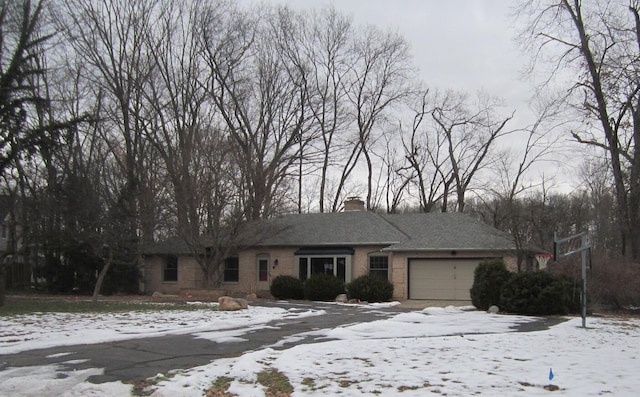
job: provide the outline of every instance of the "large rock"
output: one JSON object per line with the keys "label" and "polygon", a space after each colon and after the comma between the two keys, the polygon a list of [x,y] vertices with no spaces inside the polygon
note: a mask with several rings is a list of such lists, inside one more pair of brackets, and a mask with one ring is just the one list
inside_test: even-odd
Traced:
{"label": "large rock", "polygon": [[218,310],[223,311],[231,311],[247,309],[248,307],[248,302],[246,299],[229,297],[230,296],[223,296],[218,299]]}
{"label": "large rock", "polygon": [[342,303],[347,303],[348,301],[347,295],[345,294],[340,294],[335,298],[335,302]]}
{"label": "large rock", "polygon": [[495,305],[489,306],[488,313],[495,314],[499,313],[499,307]]}

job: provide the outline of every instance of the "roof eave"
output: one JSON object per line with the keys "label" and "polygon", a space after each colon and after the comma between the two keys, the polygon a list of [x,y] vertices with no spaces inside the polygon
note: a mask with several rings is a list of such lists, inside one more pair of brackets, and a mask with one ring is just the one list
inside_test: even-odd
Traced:
{"label": "roof eave", "polygon": [[373,245],[378,246],[382,245],[384,246],[388,246],[400,243],[400,241],[385,242],[381,242],[325,242],[321,243],[313,242],[299,242],[291,243],[287,242],[273,243],[262,243],[256,244],[256,246],[263,247],[289,247],[312,246],[320,247],[323,246],[369,246]]}
{"label": "roof eave", "polygon": [[400,247],[387,247],[382,249],[383,251],[396,252],[408,251],[415,252],[449,252],[454,251],[463,252],[486,251],[514,251],[518,250],[514,247],[510,248],[501,247],[503,248],[490,247],[464,248],[459,248],[454,247],[448,248],[430,248],[426,247],[422,248]]}

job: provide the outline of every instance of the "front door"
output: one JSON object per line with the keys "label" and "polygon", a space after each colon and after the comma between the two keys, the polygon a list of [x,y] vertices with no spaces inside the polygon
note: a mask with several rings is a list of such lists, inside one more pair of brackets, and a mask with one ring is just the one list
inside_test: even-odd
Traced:
{"label": "front door", "polygon": [[257,259],[257,290],[269,290],[270,287],[269,282],[269,261],[268,257],[260,256]]}

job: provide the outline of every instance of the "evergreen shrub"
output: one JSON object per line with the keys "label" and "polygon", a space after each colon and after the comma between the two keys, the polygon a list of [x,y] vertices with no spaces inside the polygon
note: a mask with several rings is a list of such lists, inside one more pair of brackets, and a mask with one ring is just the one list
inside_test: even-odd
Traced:
{"label": "evergreen shrub", "polygon": [[114,263],[108,271],[102,286],[101,294],[105,295],[124,294],[136,294],[140,292],[139,284],[141,277],[138,267],[134,265]]}
{"label": "evergreen shrub", "polygon": [[487,310],[492,305],[496,305],[502,309],[502,304],[500,300],[501,292],[504,285],[513,275],[506,267],[505,263],[501,260],[497,259],[489,259],[481,262],[474,272],[474,281],[470,293],[472,304],[477,308],[481,310]]}
{"label": "evergreen shrub", "polygon": [[281,275],[274,278],[271,284],[270,291],[271,295],[278,299],[303,299],[304,297],[303,282],[299,279],[295,277],[287,275]]}
{"label": "evergreen shrub", "polygon": [[578,311],[580,306],[579,287],[573,280],[563,275],[556,275],[546,271],[538,271],[514,274],[503,286],[501,297],[501,301],[506,311],[513,313],[528,315],[546,315],[565,314]]}
{"label": "evergreen shrub", "polygon": [[346,287],[350,299],[358,299],[362,301],[373,302],[383,302],[391,300],[393,296],[393,284],[386,278],[374,275],[363,275],[348,283]]}
{"label": "evergreen shrub", "polygon": [[345,293],[345,285],[343,281],[332,275],[319,273],[320,274],[314,274],[304,282],[304,296],[306,300],[321,301],[333,301],[340,294]]}

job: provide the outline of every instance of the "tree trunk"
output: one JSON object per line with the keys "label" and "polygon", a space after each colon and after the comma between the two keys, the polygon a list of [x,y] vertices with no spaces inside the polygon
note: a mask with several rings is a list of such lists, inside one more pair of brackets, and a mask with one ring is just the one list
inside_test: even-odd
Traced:
{"label": "tree trunk", "polygon": [[96,304],[98,300],[98,296],[102,288],[102,285],[107,274],[113,262],[113,252],[111,248],[112,247],[108,247],[108,256],[107,261],[101,270],[95,285],[92,297],[92,304]]}
{"label": "tree trunk", "polygon": [[2,262],[0,262],[0,307],[4,306],[5,301],[6,289],[6,271],[4,261],[4,256],[2,256]]}
{"label": "tree trunk", "polygon": [[[600,70],[590,46],[589,36],[586,31],[580,3],[576,1],[573,9],[568,0],[564,0],[565,7],[569,12],[579,35],[582,55],[585,61],[592,85],[591,90],[597,102],[596,108],[607,142],[611,167],[615,185],[618,212],[620,219],[620,225],[623,238],[623,256],[637,260],[640,240],[632,234],[635,228],[631,222],[640,210],[636,208],[630,208],[628,200],[628,189],[634,185],[636,181],[629,181],[629,186],[626,186],[625,179],[621,158],[621,151],[617,129],[612,126],[603,84],[601,79]],[[625,243],[629,244],[628,250]]]}

